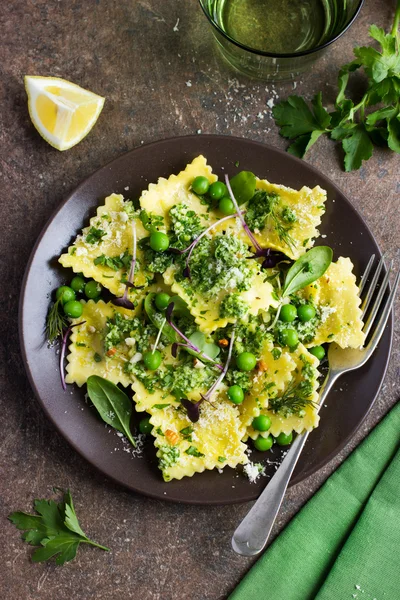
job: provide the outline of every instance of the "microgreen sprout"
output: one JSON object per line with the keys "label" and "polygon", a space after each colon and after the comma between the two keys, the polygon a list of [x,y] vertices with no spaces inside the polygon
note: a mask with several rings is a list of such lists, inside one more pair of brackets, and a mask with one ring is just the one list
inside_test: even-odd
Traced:
{"label": "microgreen sprout", "polygon": [[[170,248],[169,250],[177,254],[184,254],[188,251],[185,267],[182,273],[185,278],[190,278],[190,271],[189,262],[194,249],[202,237],[203,237],[212,229],[218,225],[230,219],[235,218],[239,215],[237,214],[233,214],[224,217],[213,223],[208,227],[197,237],[193,241],[189,246],[182,250],[174,248]],[[237,209],[240,214],[240,210],[238,207]]]}
{"label": "microgreen sprout", "polygon": [[64,368],[64,363],[67,344],[68,339],[71,332],[73,328],[84,324],[87,321],[82,321],[82,322],[68,326],[63,335],[61,346],[59,367],[60,365],[60,372],[62,387],[65,392],[66,389],[65,375]]}
{"label": "microgreen sprout", "polygon": [[205,394],[201,394],[201,399],[194,403],[186,398],[181,399],[181,402],[187,412],[188,418],[193,422],[197,422],[200,417],[200,406],[205,400],[211,404],[211,397],[225,377],[229,367],[232,355],[235,333],[233,329],[230,341],[226,362],[222,372],[216,380]]}
{"label": "microgreen sprout", "polygon": [[128,292],[129,288],[133,288],[137,287],[133,284],[136,263],[137,247],[137,243],[136,224],[135,220],[132,220],[133,247],[132,258],[128,280],[125,284],[125,290],[123,296],[119,298],[113,299],[113,304],[120,306],[127,309],[134,310],[135,306],[128,298]]}
{"label": "microgreen sprout", "polygon": [[272,250],[269,248],[262,248],[252,233],[244,218],[244,212],[240,210],[238,203],[233,193],[230,183],[228,175],[225,175],[226,184],[230,197],[234,205],[236,212],[235,216],[239,217],[241,223],[243,228],[255,250],[254,254],[249,258],[265,258],[262,264],[262,268],[269,268],[273,267],[284,258],[283,254],[277,251]]}
{"label": "microgreen sprout", "polygon": [[209,356],[203,352],[195,345],[183,334],[172,320],[172,316],[174,308],[174,302],[171,302],[168,306],[166,310],[166,320],[168,323],[182,339],[186,342],[185,344],[181,343],[174,343],[172,346],[171,352],[174,357],[177,357],[178,346],[194,351],[199,357],[211,362],[213,366],[223,371],[223,366],[217,362]]}

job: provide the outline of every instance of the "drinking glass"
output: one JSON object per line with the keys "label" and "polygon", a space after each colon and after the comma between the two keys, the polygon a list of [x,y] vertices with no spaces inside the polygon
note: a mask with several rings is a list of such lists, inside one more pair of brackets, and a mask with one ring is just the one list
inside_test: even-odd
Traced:
{"label": "drinking glass", "polygon": [[360,12],[364,0],[199,0],[202,9],[212,27],[217,43],[223,55],[232,66],[247,75],[265,80],[287,80],[308,69],[327,49],[347,31]]}

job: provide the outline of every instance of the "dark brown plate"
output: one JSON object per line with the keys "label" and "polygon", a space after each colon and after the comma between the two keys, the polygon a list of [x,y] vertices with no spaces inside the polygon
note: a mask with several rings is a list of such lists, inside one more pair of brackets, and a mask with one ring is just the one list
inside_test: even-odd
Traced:
{"label": "dark brown plate", "polygon": [[[136,199],[149,183],[178,172],[199,153],[204,154],[220,178],[225,172],[232,176],[239,170],[251,170],[260,177],[295,188],[319,185],[328,191],[328,203],[320,233],[327,235],[323,242],[333,247],[336,259],[339,255],[352,257],[357,275],[363,271],[372,253],[381,256],[377,244],[362,218],[336,186],[328,179],[306,163],[273,148],[253,141],[225,136],[209,135],[169,139],[138,148],[120,157],[91,175],[66,199],[52,216],[38,239],[29,261],[23,283],[20,307],[20,336],[23,356],[30,381],[45,412],[62,434],[77,451],[106,475],[134,491],[157,498],[189,503],[215,504],[244,502],[256,499],[269,479],[265,476],[253,485],[240,472],[226,468],[221,475],[216,471],[208,471],[180,481],[163,482],[150,439],[141,459],[124,452],[121,439],[99,419],[94,409],[87,406],[84,399],[85,390],[70,385],[65,393],[61,388],[56,351],[48,348],[44,338],[44,327],[50,293],[59,285],[69,281],[70,273],[60,267],[57,259],[107,195],[115,192]],[[391,320],[379,346],[367,365],[342,377],[329,396],[327,407],[322,410],[320,427],[312,433],[300,459],[291,483],[298,483],[322,467],[344,447],[368,414],[384,378],[391,346],[392,326]],[[271,454],[253,453],[252,460],[280,461],[280,450],[276,446]],[[267,465],[267,473],[270,477],[275,471],[276,465]]]}

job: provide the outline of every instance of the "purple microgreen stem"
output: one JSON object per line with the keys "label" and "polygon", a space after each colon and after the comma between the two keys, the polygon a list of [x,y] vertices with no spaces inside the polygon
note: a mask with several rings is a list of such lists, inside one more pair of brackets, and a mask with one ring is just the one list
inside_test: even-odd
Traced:
{"label": "purple microgreen stem", "polygon": [[123,296],[121,298],[117,298],[112,302],[118,306],[133,310],[135,306],[128,298],[128,290],[132,287],[136,287],[133,282],[137,257],[137,243],[136,224],[135,220],[132,220],[133,247],[132,259],[129,273],[128,280],[125,284],[125,288]]}
{"label": "purple microgreen stem", "polygon": [[187,348],[197,353],[201,357],[210,362],[217,368],[223,371],[223,366],[210,357],[204,353],[187,338],[179,329],[172,320],[172,316],[174,305],[172,301],[168,306],[166,312],[166,319],[168,323],[175,331],[186,343]]}
{"label": "purple microgreen stem", "polygon": [[66,384],[65,379],[64,364],[66,349],[68,338],[73,328],[84,324],[87,321],[82,321],[82,322],[68,326],[63,335],[62,339],[60,355],[60,360],[59,364],[61,381],[63,390],[66,391]]}
{"label": "purple microgreen stem", "polygon": [[233,329],[231,336],[228,352],[228,354],[225,365],[222,372],[217,379],[204,396],[204,400],[209,400],[214,392],[218,387],[225,377],[229,368],[230,363],[232,355],[233,347],[235,336],[235,332]]}
{"label": "purple microgreen stem", "polygon": [[186,398],[181,399],[181,402],[187,412],[187,415],[191,422],[195,423],[199,420],[200,416],[200,406],[203,401],[207,401],[215,408],[216,408],[214,404],[210,401],[212,395],[218,387],[226,375],[228,370],[232,355],[235,333],[236,332],[232,331],[228,353],[227,359],[224,367],[222,372],[214,383],[210,388],[204,395],[200,394],[201,398],[195,403]]}

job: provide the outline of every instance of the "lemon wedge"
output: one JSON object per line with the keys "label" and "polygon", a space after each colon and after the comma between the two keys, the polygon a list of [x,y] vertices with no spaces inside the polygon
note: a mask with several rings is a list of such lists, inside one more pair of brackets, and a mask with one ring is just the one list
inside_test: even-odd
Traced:
{"label": "lemon wedge", "polygon": [[51,145],[61,151],[71,148],[83,139],[90,131],[96,122],[102,110],[105,99],[66,80],[54,77],[24,76],[25,86],[28,97],[28,106],[30,117],[39,134]]}

